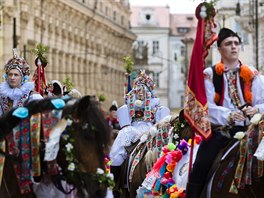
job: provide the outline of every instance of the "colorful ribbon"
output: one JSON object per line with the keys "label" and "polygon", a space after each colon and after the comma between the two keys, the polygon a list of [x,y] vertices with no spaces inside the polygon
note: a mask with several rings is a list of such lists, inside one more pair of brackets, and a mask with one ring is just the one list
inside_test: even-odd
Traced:
{"label": "colorful ribbon", "polygon": [[[5,156],[2,154],[0,154],[0,187],[1,185],[2,179],[4,166],[5,160]],[[3,141],[0,141],[0,147],[1,151],[5,152],[5,147],[6,143],[5,145],[5,140],[1,140]]]}
{"label": "colorful ribbon", "polygon": [[32,165],[32,176],[40,176],[41,172],[39,148],[40,148],[40,138],[41,120],[41,113],[37,113],[39,114],[32,115],[30,119],[30,123],[31,145],[31,151],[32,157],[31,155]]}

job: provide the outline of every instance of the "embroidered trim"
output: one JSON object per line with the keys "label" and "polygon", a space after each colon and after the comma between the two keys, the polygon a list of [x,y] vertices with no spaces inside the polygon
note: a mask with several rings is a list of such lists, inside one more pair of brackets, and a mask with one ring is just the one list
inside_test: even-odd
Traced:
{"label": "embroidered trim", "polygon": [[[247,103],[252,104],[252,94],[251,89],[252,81],[254,77],[254,75],[250,68],[244,65],[241,65],[240,68],[240,76],[242,79],[244,83],[244,98]],[[222,76],[220,75],[224,75],[223,74],[225,67],[223,63],[221,62],[220,62],[215,65],[216,74]],[[217,102],[221,98],[215,95],[215,96]]]}

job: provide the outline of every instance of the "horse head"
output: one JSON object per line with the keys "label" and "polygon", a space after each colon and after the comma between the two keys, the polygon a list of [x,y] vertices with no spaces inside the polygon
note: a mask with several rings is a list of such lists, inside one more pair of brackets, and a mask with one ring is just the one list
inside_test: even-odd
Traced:
{"label": "horse head", "polygon": [[[111,175],[105,173],[105,153],[108,153],[110,142],[110,131],[109,127],[100,111],[97,107],[96,103],[90,96],[86,96],[79,99],[66,98],[62,99],[58,98],[47,98],[37,101],[32,101],[22,108],[14,108],[0,119],[0,135],[1,139],[6,138],[16,126],[20,126],[24,122],[28,122],[34,117],[38,117],[37,123],[40,127],[39,136],[40,140],[37,145],[39,146],[37,154],[41,156],[40,162],[41,174],[49,174],[48,169],[49,165],[54,165],[55,169],[59,164],[59,174],[52,173],[52,179],[60,190],[65,191],[60,184],[62,180],[77,188],[78,192],[81,196],[98,196],[102,197],[105,195],[107,186],[112,185]],[[61,126],[63,126],[59,133],[60,137],[58,143],[60,147],[58,151],[58,156],[50,161],[52,155],[49,155],[46,160],[47,145],[54,140],[52,135],[56,133]],[[32,127],[30,123],[29,135],[32,132]],[[40,155],[40,151],[45,153]],[[68,140],[65,136],[69,136]],[[64,127],[63,123],[66,123]],[[33,182],[29,181],[29,184]]]}

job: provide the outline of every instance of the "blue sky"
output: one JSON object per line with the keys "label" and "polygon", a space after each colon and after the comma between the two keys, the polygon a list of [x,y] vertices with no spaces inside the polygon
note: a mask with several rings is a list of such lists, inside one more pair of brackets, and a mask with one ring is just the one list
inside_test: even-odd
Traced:
{"label": "blue sky", "polygon": [[179,13],[177,14],[184,13],[194,13],[196,6],[200,3],[205,1],[203,0],[129,0],[130,4],[130,5],[146,6],[164,6],[169,5],[170,7],[170,12],[173,13]]}

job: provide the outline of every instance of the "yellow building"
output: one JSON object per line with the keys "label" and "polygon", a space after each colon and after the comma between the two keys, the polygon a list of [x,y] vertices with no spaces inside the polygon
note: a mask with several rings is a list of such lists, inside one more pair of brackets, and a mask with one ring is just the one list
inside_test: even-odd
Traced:
{"label": "yellow building", "polygon": [[36,46],[36,44],[41,43],[49,47],[47,57],[49,62],[45,70],[47,81],[54,79],[62,81],[67,77],[71,79],[78,90],[84,95],[88,94],[97,96],[103,94],[107,97],[103,107],[107,108],[114,99],[121,105],[123,102],[123,89],[124,79],[123,56],[131,54],[132,44],[136,37],[130,30],[130,13],[128,0],[2,0],[0,10],[1,14],[0,19],[0,64],[3,65],[12,54],[12,49],[15,45],[21,54],[30,64],[32,72],[36,69],[34,62],[35,56],[29,51]]}

